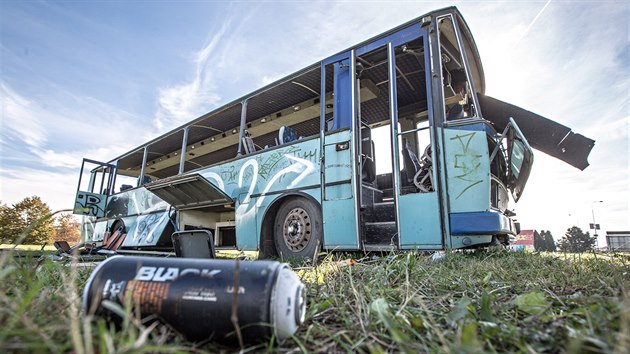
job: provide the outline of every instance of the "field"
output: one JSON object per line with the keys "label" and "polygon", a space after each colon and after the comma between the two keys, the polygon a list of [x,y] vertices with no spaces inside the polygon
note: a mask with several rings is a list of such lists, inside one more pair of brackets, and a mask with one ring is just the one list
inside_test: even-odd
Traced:
{"label": "field", "polygon": [[443,258],[433,261],[429,255],[412,253],[358,254],[335,254],[322,256],[317,267],[293,265],[308,287],[308,303],[306,320],[294,337],[279,345],[270,341],[265,344],[228,347],[211,343],[200,346],[185,342],[164,326],[143,324],[131,315],[120,330],[110,329],[105,322],[81,317],[79,302],[82,288],[92,268],[19,256],[4,250],[0,256],[0,346],[0,352],[71,352],[75,353],[184,352],[344,352],[479,353],[483,352],[554,353],[630,353],[630,261],[627,255],[576,255],[494,251],[446,254]]}

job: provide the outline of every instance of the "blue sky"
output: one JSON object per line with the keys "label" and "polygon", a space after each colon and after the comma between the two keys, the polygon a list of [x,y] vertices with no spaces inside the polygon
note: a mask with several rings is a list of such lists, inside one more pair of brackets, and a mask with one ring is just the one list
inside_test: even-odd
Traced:
{"label": "blue sky", "polygon": [[591,166],[583,172],[537,152],[533,172],[522,199],[515,207],[524,228],[550,229],[557,239],[573,224],[587,229],[593,208],[598,222],[607,230],[630,230],[630,142],[630,57],[629,6],[627,1],[479,1],[432,2],[424,1],[385,2],[277,1],[262,2],[160,1],[5,1],[0,2],[0,98],[2,103],[0,141],[0,201],[11,204],[31,195],[39,195],[54,209],[72,207],[81,157],[107,161],[179,125],[251,91],[379,33],[436,8],[453,4],[459,6],[477,41],[486,74],[487,94],[547,116],[597,141],[590,158]]}

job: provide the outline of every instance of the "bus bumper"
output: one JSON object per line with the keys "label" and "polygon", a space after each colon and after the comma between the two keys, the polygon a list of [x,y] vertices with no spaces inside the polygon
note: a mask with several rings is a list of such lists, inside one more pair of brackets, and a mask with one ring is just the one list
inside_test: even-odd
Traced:
{"label": "bus bumper", "polygon": [[449,215],[450,221],[450,230],[452,236],[476,235],[516,235],[517,231],[516,225],[512,219],[498,212],[489,211],[491,212],[453,213]]}

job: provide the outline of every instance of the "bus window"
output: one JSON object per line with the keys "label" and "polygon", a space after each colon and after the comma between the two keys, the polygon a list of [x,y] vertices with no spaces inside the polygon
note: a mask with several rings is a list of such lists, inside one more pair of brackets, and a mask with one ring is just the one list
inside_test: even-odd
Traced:
{"label": "bus window", "polygon": [[113,192],[112,190],[112,194],[120,193],[125,191],[136,187],[138,181],[138,177],[128,176],[118,173],[116,177],[115,186]]}
{"label": "bus window", "polygon": [[443,86],[445,105],[445,121],[451,121],[471,117],[475,115],[474,107],[471,96],[472,94],[471,86],[468,79],[465,63],[463,59],[451,16],[440,19],[438,26],[440,34],[440,47],[442,62],[443,82]]}
{"label": "bus window", "polygon": [[147,159],[145,171],[145,176],[150,176],[152,180],[170,177],[178,174],[182,142],[184,134],[184,130],[178,130],[157,141],[148,145],[147,147]]}
{"label": "bus window", "polygon": [[391,197],[393,184],[392,173],[393,168],[391,138],[391,123],[389,111],[389,104],[390,100],[388,87],[389,83],[387,47],[383,46],[357,57],[356,61],[357,65],[356,71],[357,79],[357,99],[360,104],[358,111],[360,122],[362,177],[363,184],[384,192],[384,197]]}
{"label": "bus window", "polygon": [[139,183],[138,179],[142,171],[141,170],[144,153],[144,148],[142,148],[131,152],[122,157],[117,160],[116,165],[117,166],[115,184],[113,194],[123,192],[123,191],[137,187]]}
{"label": "bus window", "polygon": [[289,144],[299,140],[319,135],[320,129],[320,67],[313,68],[279,83],[275,86],[258,94],[248,100],[244,130],[251,135],[245,141],[251,144],[247,152],[251,153],[280,145]]}
{"label": "bus window", "polygon": [[[325,83],[324,92],[320,97],[324,97],[325,99],[324,123],[322,129],[325,132],[333,131],[337,129],[335,126],[333,111],[335,103],[333,94],[334,78],[334,68],[332,64],[330,64],[325,66],[325,74],[323,79]],[[321,115],[321,108],[320,113]]]}
{"label": "bus window", "polygon": [[424,64],[424,38],[418,38],[395,48],[395,63],[397,70],[396,84],[398,121],[400,128],[398,135],[398,142],[399,152],[402,156],[400,176],[400,194],[427,192],[432,192],[432,176],[433,172],[430,164],[431,146],[431,138],[429,120],[427,89]]}
{"label": "bus window", "polygon": [[[239,134],[240,119],[242,111],[242,105],[238,103],[217,111],[203,116],[188,127],[188,131],[186,137],[186,148],[184,161],[183,172],[187,172],[210,166],[219,162],[231,159],[237,156]],[[177,156],[178,161],[177,166],[181,169],[181,156]],[[181,140],[177,149],[181,152]]]}

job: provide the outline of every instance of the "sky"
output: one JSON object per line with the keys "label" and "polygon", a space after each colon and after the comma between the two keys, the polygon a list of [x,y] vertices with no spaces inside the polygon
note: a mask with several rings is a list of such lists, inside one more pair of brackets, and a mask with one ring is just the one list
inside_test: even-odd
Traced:
{"label": "sky", "polygon": [[557,240],[574,224],[586,230],[594,216],[602,228],[598,244],[603,247],[605,230],[630,230],[630,6],[627,1],[384,1],[237,1],[20,1],[0,0],[0,202],[11,205],[31,195],[38,195],[54,210],[72,208],[82,157],[106,162],[209,111],[364,40],[437,8],[456,5],[465,17],[478,46],[486,77],[486,94],[550,118],[596,141],[585,172],[539,152],[535,152],[535,164],[521,200],[513,205],[523,229],[550,230]]}

